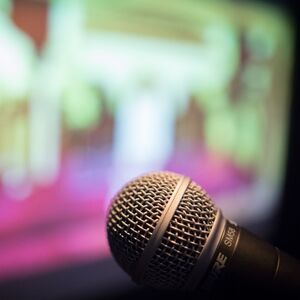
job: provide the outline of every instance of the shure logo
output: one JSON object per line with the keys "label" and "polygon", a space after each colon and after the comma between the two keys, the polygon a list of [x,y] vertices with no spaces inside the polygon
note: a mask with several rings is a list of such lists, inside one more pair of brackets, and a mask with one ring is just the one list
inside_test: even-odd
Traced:
{"label": "shure logo", "polygon": [[219,252],[215,261],[212,267],[212,269],[204,283],[203,288],[208,290],[219,276],[222,271],[223,268],[225,268],[228,257],[222,253],[220,252]]}
{"label": "shure logo", "polygon": [[213,266],[212,271],[214,274],[215,272],[218,277],[221,271],[225,266],[227,259],[227,257],[223,254],[220,252],[217,257],[216,261]]}

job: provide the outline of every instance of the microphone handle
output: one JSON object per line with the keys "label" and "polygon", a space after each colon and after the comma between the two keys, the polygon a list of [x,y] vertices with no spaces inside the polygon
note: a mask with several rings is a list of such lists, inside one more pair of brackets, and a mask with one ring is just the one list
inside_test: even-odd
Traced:
{"label": "microphone handle", "polygon": [[276,288],[277,285],[283,292],[286,291],[293,291],[298,294],[299,297],[300,293],[300,262],[286,253],[280,250],[279,255],[279,267],[274,279],[273,284]]}
{"label": "microphone handle", "polygon": [[201,284],[204,288],[213,286],[215,290],[222,294],[226,291],[231,294],[240,292],[243,295],[247,292],[252,295],[260,295],[263,291],[268,295],[272,294],[277,295],[282,293],[284,295],[300,295],[300,262],[267,242],[261,239],[245,229],[238,227],[234,222],[226,221],[225,228],[214,256],[207,273]]}

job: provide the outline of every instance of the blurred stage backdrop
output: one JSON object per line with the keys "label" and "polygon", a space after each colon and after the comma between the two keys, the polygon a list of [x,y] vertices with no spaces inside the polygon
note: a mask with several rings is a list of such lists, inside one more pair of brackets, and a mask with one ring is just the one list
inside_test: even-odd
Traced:
{"label": "blurred stage backdrop", "polygon": [[290,21],[283,11],[267,5],[226,1],[132,0],[81,1],[77,0],[27,1],[0,0],[0,280],[51,269],[64,265],[107,257],[109,253],[105,235],[105,214],[111,198],[126,181],[145,172],[156,170],[168,170],[186,174],[205,188],[228,217],[242,223],[261,221],[272,216],[278,207],[285,171],[290,100],[291,71],[294,38]]}

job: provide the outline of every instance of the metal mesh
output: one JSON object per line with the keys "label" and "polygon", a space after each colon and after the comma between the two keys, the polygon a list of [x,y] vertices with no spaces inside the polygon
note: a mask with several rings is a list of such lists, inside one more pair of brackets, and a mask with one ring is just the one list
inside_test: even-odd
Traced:
{"label": "metal mesh", "polygon": [[[160,244],[145,271],[144,276],[139,280],[143,284],[162,289],[182,289],[196,263],[210,232],[216,216],[216,210],[206,192],[193,182],[191,182],[184,194],[172,218]],[[126,185],[114,199],[108,216],[107,229],[108,238],[111,250],[115,258],[125,271],[132,275],[135,267],[161,216],[166,204],[170,198],[181,176],[175,173],[161,172],[140,177]]]}
{"label": "metal mesh", "polygon": [[143,253],[144,249],[152,234],[158,221],[180,178],[179,175],[169,172],[160,172],[145,175],[140,177],[126,185],[116,196],[113,201],[109,212],[107,224],[107,234],[111,250],[115,258],[122,268],[132,276],[134,265]]}
{"label": "metal mesh", "polygon": [[184,286],[192,270],[196,263],[210,232],[216,216],[216,211],[212,202],[204,190],[192,182],[186,191],[164,235],[161,243],[149,264],[142,282],[147,285],[161,289],[182,289]]}

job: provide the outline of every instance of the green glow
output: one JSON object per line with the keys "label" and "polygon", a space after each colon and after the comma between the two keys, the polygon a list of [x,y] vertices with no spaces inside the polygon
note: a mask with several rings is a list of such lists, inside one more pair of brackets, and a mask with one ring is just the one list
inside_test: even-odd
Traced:
{"label": "green glow", "polygon": [[235,149],[238,136],[238,129],[235,122],[235,117],[232,111],[229,108],[228,110],[216,112],[207,116],[207,120],[205,124],[205,136],[207,144],[210,149],[220,153],[224,153],[231,156]]}
{"label": "green glow", "polygon": [[5,12],[3,13],[8,13],[10,11],[11,7],[11,1],[9,0],[0,0],[0,13]]}
{"label": "green glow", "polygon": [[264,66],[256,65],[251,65],[246,68],[242,76],[242,80],[248,89],[249,88],[256,90],[259,90],[263,92],[268,91],[271,85],[271,70],[268,68]]}
{"label": "green glow", "polygon": [[69,127],[75,129],[82,129],[87,128],[99,122],[101,111],[101,100],[97,94],[96,90],[83,83],[78,83],[74,82],[67,90],[64,97],[63,104],[63,108],[66,122]]}
{"label": "green glow", "polygon": [[265,26],[253,25],[253,26],[249,28],[249,31],[246,37],[246,42],[247,46],[250,50],[251,55],[256,59],[260,59],[261,60],[270,58],[273,56],[276,49],[276,38],[274,37],[275,33],[273,32],[272,32],[271,28]]}
{"label": "green glow", "polygon": [[261,115],[260,108],[259,106],[250,106],[248,105],[239,110],[238,115],[238,119],[237,124],[238,134],[237,147],[235,151],[235,160],[243,166],[252,165],[257,164],[261,156],[262,150],[261,148],[263,144],[263,135],[264,133]]}
{"label": "green glow", "polygon": [[14,123],[12,132],[13,139],[12,148],[11,150],[13,154],[14,160],[13,165],[18,167],[19,168],[26,168],[27,162],[28,144],[28,129],[27,120],[23,117],[20,116]]}
{"label": "green glow", "polygon": [[[51,0],[49,31],[46,51],[37,58],[32,42],[29,37],[15,27],[5,14],[10,7],[10,1],[0,0],[0,54],[0,104],[5,105],[11,101],[30,101],[33,89],[41,83],[42,96],[38,97],[42,108],[47,107],[47,101],[60,101],[56,117],[69,129],[87,130],[101,122],[102,101],[107,101],[106,106],[112,114],[126,101],[135,101],[138,89],[145,84],[144,77],[154,81],[149,88],[163,91],[180,112],[178,94],[189,101],[191,95],[195,95],[200,109],[204,113],[203,120],[195,121],[193,127],[204,121],[205,141],[209,149],[228,156],[241,167],[263,168],[259,161],[263,155],[268,156],[267,167],[273,174],[274,164],[282,162],[286,120],[282,110],[287,104],[286,87],[288,69],[285,63],[290,60],[290,51],[292,44],[291,31],[283,15],[268,7],[247,4],[247,8],[227,1],[141,0],[103,0],[99,1],[69,0]],[[42,151],[36,144],[43,144],[47,139],[47,126],[41,128],[40,123],[45,122],[41,113],[35,126],[41,129],[35,145],[28,137],[26,123],[12,124],[11,135],[5,135],[17,151],[10,154],[16,156],[21,166],[27,145],[31,142],[33,159],[48,159],[48,154],[38,156],[34,151]],[[240,62],[241,44],[247,50],[248,63]],[[93,84],[103,87],[105,99],[101,98]],[[38,58],[40,67],[45,69],[42,77],[35,67],[35,63]],[[232,85],[238,86],[236,99],[231,99]],[[280,111],[275,113],[273,102],[277,104]],[[53,134],[60,138],[60,127]],[[270,118],[265,123],[263,116]],[[270,149],[275,144],[277,149]],[[57,147],[61,146],[57,139]]]}
{"label": "green glow", "polygon": [[217,110],[226,108],[230,100],[227,93],[226,94],[226,90],[222,89],[214,89],[212,90],[207,90],[199,92],[195,95],[197,95],[196,99],[199,104],[207,113],[212,112],[212,113]]}
{"label": "green glow", "polygon": [[256,164],[262,152],[261,147],[263,143],[263,129],[264,127],[261,120],[261,109],[259,106],[251,105],[249,103],[233,107],[228,107],[224,110],[217,110],[208,115],[205,125],[205,136],[209,149],[210,149],[219,153],[223,153],[235,160],[240,165],[245,167],[252,164]]}

